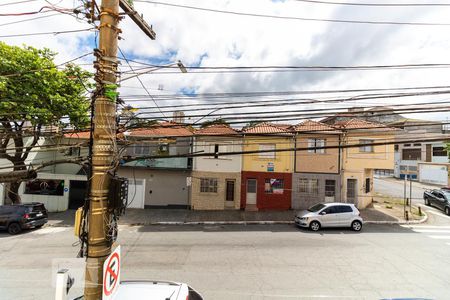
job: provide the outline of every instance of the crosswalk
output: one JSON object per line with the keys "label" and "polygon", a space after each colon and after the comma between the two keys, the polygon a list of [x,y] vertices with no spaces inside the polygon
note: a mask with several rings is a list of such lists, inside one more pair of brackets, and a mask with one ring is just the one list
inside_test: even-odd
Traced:
{"label": "crosswalk", "polygon": [[[420,233],[426,234],[426,236],[432,239],[439,240],[444,240],[442,241],[450,240],[450,226],[442,226],[422,225],[402,225],[403,228],[407,228],[415,232]],[[450,242],[448,242],[444,243],[448,246],[450,246]]]}

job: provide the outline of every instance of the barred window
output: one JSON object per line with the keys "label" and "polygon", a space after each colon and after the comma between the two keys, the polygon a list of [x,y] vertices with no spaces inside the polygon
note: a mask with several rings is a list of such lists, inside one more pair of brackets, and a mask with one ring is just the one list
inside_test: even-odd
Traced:
{"label": "barred window", "polygon": [[150,146],[148,145],[141,144],[137,144],[135,145],[134,146],[134,154],[137,155],[146,155],[150,154]]}
{"label": "barred window", "polygon": [[444,147],[433,147],[433,156],[444,156],[444,157],[448,156],[447,152]]}
{"label": "barred window", "polygon": [[299,178],[297,191],[300,193],[308,194],[312,196],[317,196],[318,194],[318,179],[313,179]]}
{"label": "barred window", "polygon": [[217,193],[217,179],[215,178],[201,178],[200,181],[200,192],[203,193]]}
{"label": "barred window", "polygon": [[328,197],[335,197],[336,183],[336,181],[334,180],[325,180],[325,196]]}

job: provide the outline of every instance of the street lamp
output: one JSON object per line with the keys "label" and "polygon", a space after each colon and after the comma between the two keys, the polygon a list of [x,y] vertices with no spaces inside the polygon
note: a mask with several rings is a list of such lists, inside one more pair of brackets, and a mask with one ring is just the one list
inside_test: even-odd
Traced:
{"label": "street lamp", "polygon": [[144,74],[147,74],[154,71],[165,68],[171,67],[177,65],[180,70],[183,73],[187,73],[187,69],[184,65],[179,59],[177,62],[167,64],[167,65],[158,66],[151,69],[143,72],[137,73],[133,75],[120,80],[120,82],[122,82]]}

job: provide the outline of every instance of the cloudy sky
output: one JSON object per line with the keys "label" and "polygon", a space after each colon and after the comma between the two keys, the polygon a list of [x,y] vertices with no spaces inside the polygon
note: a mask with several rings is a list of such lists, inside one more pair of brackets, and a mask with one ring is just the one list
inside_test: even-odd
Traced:
{"label": "cloudy sky", "polygon": [[[323,4],[292,0],[279,1],[261,0],[169,0],[157,1],[135,0],[134,5],[156,32],[158,38],[153,41],[146,37],[132,21],[126,18],[120,24],[123,31],[119,45],[128,59],[155,65],[168,65],[180,60],[188,67],[250,67],[285,66],[305,67],[318,66],[361,66],[415,64],[450,64],[450,25],[448,19],[450,6],[367,6]],[[235,93],[344,90],[409,87],[450,86],[450,68],[409,69],[396,69],[313,71],[281,71],[248,72],[201,70],[189,69],[189,73],[182,73],[177,69],[155,70],[139,77],[147,90],[146,92],[136,77],[122,82],[121,93],[126,99],[133,100],[130,104],[142,107],[156,107],[148,94],[162,107],[179,105],[178,110],[184,109],[187,115],[196,115],[189,120],[196,121],[202,115],[211,114],[202,120],[218,117],[237,110],[228,110],[222,105],[203,107],[208,109],[195,112],[194,107],[182,108],[183,104],[210,103],[214,101],[242,103],[260,100],[299,98],[299,96],[261,96],[257,98],[233,98],[229,95],[216,99],[198,97],[206,93]],[[13,45],[27,44],[37,47],[47,47],[58,52],[57,63],[61,63],[92,51],[96,41],[94,32],[83,32],[52,35],[12,37],[8,35],[83,29],[91,26],[84,20],[78,20],[70,15],[49,12],[23,16],[0,16],[0,40]],[[66,8],[80,7],[82,0],[38,0],[19,3],[25,0],[2,0],[0,4],[0,14],[33,12],[51,4]],[[359,106],[408,104],[447,101],[450,96],[443,94],[393,99],[374,99],[357,102]],[[330,108],[330,104],[309,104],[283,107],[268,106],[252,110],[271,112],[313,108]],[[421,23],[442,25],[398,25],[328,22],[323,20]],[[345,0],[354,3],[432,3],[426,0],[373,0],[369,1]],[[413,114],[407,116],[446,121],[450,114],[441,112],[432,114]],[[168,100],[160,95],[184,94],[192,96],[189,100]],[[76,61],[89,69],[93,59],[89,56]],[[331,104],[336,108],[357,105],[349,102]],[[325,99],[323,93],[305,96],[309,99]],[[123,60],[121,70],[129,72],[129,66]],[[18,23],[15,22],[43,16],[47,17]],[[360,92],[344,95],[348,97],[368,93]],[[176,108],[165,108],[167,116]],[[139,63],[131,63],[134,68],[143,68]],[[308,22],[305,18],[319,20]],[[157,111],[150,108],[146,112]],[[446,3],[436,0],[433,3]]]}

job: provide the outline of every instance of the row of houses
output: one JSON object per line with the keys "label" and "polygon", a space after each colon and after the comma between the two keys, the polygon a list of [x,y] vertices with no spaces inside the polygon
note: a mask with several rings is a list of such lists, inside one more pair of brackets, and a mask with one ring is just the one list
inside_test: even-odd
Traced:
{"label": "row of houses", "polygon": [[[338,201],[355,203],[360,209],[372,202],[374,170],[392,170],[394,165],[394,144],[383,144],[394,141],[397,131],[384,125],[359,119],[349,119],[329,124],[308,120],[295,125],[261,123],[238,130],[223,124],[217,124],[196,130],[171,122],[164,122],[150,127],[126,131],[122,137],[123,157],[142,157],[131,161],[122,159],[117,174],[129,179],[128,206],[135,208],[164,207],[190,208],[196,210],[222,210],[226,209],[271,210],[305,209],[315,203]],[[35,181],[24,183],[20,191],[23,201],[43,201],[50,210],[56,211],[79,207],[83,202],[86,189],[86,172],[77,165],[61,164],[44,169]],[[65,134],[59,143],[70,146],[61,153],[37,153],[29,159],[40,161],[53,155],[55,159],[64,155],[73,156],[86,155],[86,149],[80,146],[88,137],[88,133]]]}

